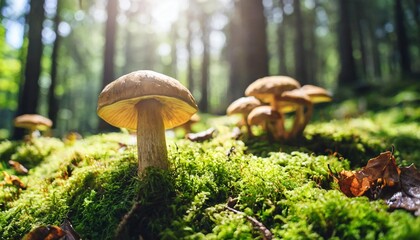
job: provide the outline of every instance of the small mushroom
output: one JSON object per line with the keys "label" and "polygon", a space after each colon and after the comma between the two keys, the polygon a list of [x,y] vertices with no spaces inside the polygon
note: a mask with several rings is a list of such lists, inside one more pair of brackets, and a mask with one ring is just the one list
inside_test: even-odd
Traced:
{"label": "small mushroom", "polygon": [[312,103],[308,95],[300,89],[295,89],[295,90],[284,92],[281,97],[279,101],[295,104],[297,105],[295,116],[292,128],[288,133],[286,132],[284,136],[285,139],[295,138],[299,136],[299,134],[303,132],[307,122],[305,116],[305,107],[307,110],[307,112],[311,112],[312,115]]}
{"label": "small mushroom", "polygon": [[173,78],[150,70],[141,70],[130,73],[119,78],[107,85],[99,95],[97,113],[100,117],[113,126],[135,130],[137,130],[137,140],[139,163],[139,175],[146,167],[153,166],[164,169],[168,168],[167,152],[165,134],[165,129],[173,128],[187,122],[193,114],[197,112],[198,108],[196,102],[188,89],[183,86],[180,82]]}
{"label": "small mushroom", "polygon": [[193,114],[189,120],[185,123],[179,126],[179,128],[180,128],[184,129],[185,133],[186,134],[192,132],[192,125],[199,122],[201,120],[200,116],[196,113],[194,114]]}
{"label": "small mushroom", "polygon": [[19,116],[14,119],[14,126],[19,128],[23,128],[28,129],[29,133],[28,135],[30,139],[37,136],[37,131],[45,131],[52,127],[52,121],[49,119],[40,115],[36,114],[26,114]]}
{"label": "small mushroom", "polygon": [[310,100],[313,103],[309,105],[307,111],[305,115],[305,122],[302,129],[299,130],[297,134],[299,135],[300,134],[301,135],[304,129],[304,128],[308,123],[312,116],[313,112],[313,104],[314,104],[333,101],[332,100],[332,94],[325,89],[317,86],[311,85],[304,85],[299,89],[303,92],[308,96],[309,96]]}
{"label": "small mushroom", "polygon": [[242,115],[242,119],[240,123],[242,123],[246,126],[249,136],[252,136],[252,132],[250,126],[247,121],[248,114],[256,107],[261,105],[261,102],[256,98],[252,96],[248,96],[250,97],[242,97],[236,100],[229,105],[227,109],[227,115],[240,114]]}
{"label": "small mushroom", "polygon": [[282,116],[278,111],[274,110],[269,106],[263,105],[264,106],[259,106],[253,109],[249,114],[247,118],[247,121],[249,125],[259,125],[266,131],[267,135],[270,140],[277,140],[283,133],[279,132],[279,129],[278,124],[282,124],[283,121],[279,121],[279,120]]}
{"label": "small mushroom", "polygon": [[312,103],[315,103],[328,102],[332,101],[332,94],[325,89],[314,85],[309,85],[309,84],[301,87],[300,89],[304,92],[309,96]]}

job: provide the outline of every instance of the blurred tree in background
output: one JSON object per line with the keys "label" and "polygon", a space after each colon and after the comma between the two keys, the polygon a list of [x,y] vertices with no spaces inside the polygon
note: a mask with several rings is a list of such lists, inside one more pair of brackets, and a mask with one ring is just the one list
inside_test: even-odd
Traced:
{"label": "blurred tree in background", "polygon": [[288,75],[296,78],[302,83],[310,83],[322,86],[334,92],[337,99],[343,99],[354,96],[362,86],[376,85],[383,86],[393,83],[420,79],[420,2],[416,0],[355,0],[351,1],[303,0],[100,0],[93,1],[61,0],[1,0],[1,6],[0,42],[0,138],[11,137],[13,132],[12,122],[16,115],[35,112],[54,119],[54,135],[60,136],[70,130],[76,130],[82,133],[94,133],[99,129],[104,130],[108,127],[101,124],[96,114],[96,103],[98,94],[105,84],[124,74],[141,69],[150,69],[175,77],[191,90],[200,106],[201,111],[216,114],[223,114],[228,104],[236,98],[243,96],[245,88],[256,79],[268,75]]}

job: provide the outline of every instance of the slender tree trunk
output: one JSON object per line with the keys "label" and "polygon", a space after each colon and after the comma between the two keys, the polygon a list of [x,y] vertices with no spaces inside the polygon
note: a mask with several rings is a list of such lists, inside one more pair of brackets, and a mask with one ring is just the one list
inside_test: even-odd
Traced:
{"label": "slender tree trunk", "polygon": [[404,23],[404,14],[402,4],[402,0],[395,0],[395,20],[397,39],[398,48],[400,57],[400,65],[403,75],[407,75],[411,74],[411,61],[409,51],[409,41],[407,36],[406,29]]}
{"label": "slender tree trunk", "polygon": [[208,95],[209,88],[208,90],[209,76],[210,55],[209,50],[209,38],[210,30],[208,24],[209,18],[207,14],[203,12],[200,21],[201,28],[202,32],[202,39],[203,49],[201,75],[201,98],[199,104],[199,108],[201,112],[208,112],[208,104],[209,106],[208,99]]}
{"label": "slender tree trunk", "polygon": [[192,0],[190,0],[189,3],[189,8],[187,11],[187,22],[186,20],[187,28],[187,37],[186,41],[187,57],[187,84],[190,91],[194,94],[194,88],[195,88],[194,84],[193,61],[192,43],[193,37],[193,31],[191,23],[193,22],[192,5]]}
{"label": "slender tree trunk", "polygon": [[357,14],[358,15],[358,19],[356,25],[357,33],[359,44],[360,51],[361,55],[361,66],[360,65],[364,78],[368,77],[368,65],[366,48],[365,44],[366,40],[363,31],[363,25],[364,20],[361,18],[360,13],[359,11]]}
{"label": "slender tree trunk", "polygon": [[248,86],[257,79],[268,75],[268,59],[267,44],[266,21],[264,14],[264,8],[262,0],[240,0],[238,4],[243,25],[246,30],[244,39],[245,43],[243,50],[244,52],[245,68],[246,74],[244,80]]}
{"label": "slender tree trunk", "polygon": [[[39,93],[39,87],[38,82],[41,71],[41,61],[43,50],[42,36],[43,22],[45,18],[44,5],[45,0],[30,0],[30,9],[27,22],[29,26],[28,33],[28,47],[25,68],[23,90],[20,92],[19,101],[17,112],[17,116],[24,114],[33,114],[37,112]],[[15,128],[13,138],[16,139],[20,139],[23,137],[24,133],[23,129],[19,128]]]}
{"label": "slender tree trunk", "polygon": [[246,74],[245,71],[245,61],[243,47],[244,49],[244,31],[241,23],[242,21],[238,7],[238,3],[235,3],[235,7],[231,16],[228,27],[228,43],[227,50],[230,67],[229,78],[228,94],[227,98],[229,103],[243,96],[244,95],[244,91],[247,86],[246,82],[243,80]]}
{"label": "slender tree trunk", "polygon": [[178,62],[177,59],[177,42],[179,37],[178,34],[178,26],[177,22],[174,22],[171,28],[171,70],[172,78],[173,76],[176,80],[178,78],[177,75],[178,74],[177,67]]}
{"label": "slender tree trunk", "polygon": [[57,83],[57,72],[58,52],[61,40],[58,30],[58,26],[61,20],[60,15],[61,2],[57,1],[57,6],[56,14],[54,18],[54,30],[56,37],[53,46],[51,58],[51,83],[48,94],[48,106],[49,104],[48,113],[48,117],[52,120],[53,124],[53,128],[56,128],[58,109],[59,104],[57,96],[55,95],[55,91]]}
{"label": "slender tree trunk", "polygon": [[[306,60],[307,70],[307,79],[306,83],[309,84],[323,84],[320,81],[318,74],[318,67],[317,69],[319,58],[317,48],[317,40],[315,32],[315,30],[317,26],[316,21],[317,17],[316,14],[316,10],[319,5],[319,4],[316,0],[315,2],[315,6],[308,15],[309,20],[308,21],[309,28],[307,28],[308,35],[308,40],[309,46],[307,50],[307,55],[304,59]],[[320,69],[321,71],[322,73],[322,69]]]}
{"label": "slender tree trunk", "polygon": [[295,76],[298,81],[302,84],[306,84],[308,83],[306,66],[305,59],[305,48],[304,39],[305,41],[304,34],[304,26],[301,11],[301,5],[300,0],[296,0],[294,1],[295,7],[295,34]]}
{"label": "slender tree trunk", "polygon": [[282,7],[284,7],[283,0],[279,0],[279,7],[283,13],[283,15],[282,22],[277,25],[278,43],[279,64],[279,74],[282,75],[288,75],[287,67],[286,62],[287,57],[286,54],[286,38],[285,34],[287,25],[286,22],[286,17]]}
{"label": "slender tree trunk", "polygon": [[349,15],[350,5],[349,7],[350,2],[346,0],[339,0],[339,14],[340,18],[338,26],[339,52],[340,62],[341,66],[338,79],[338,87],[342,87],[349,86],[353,85],[357,78],[356,71],[355,63],[353,55],[352,36],[350,21],[350,13]]}
{"label": "slender tree trunk", "polygon": [[371,23],[368,23],[368,30],[371,40],[372,61],[373,67],[373,73],[375,78],[379,78],[382,76],[381,65],[381,58],[378,46],[379,44],[378,40],[375,34],[374,33],[374,28]]}
{"label": "slender tree trunk", "polygon": [[[107,7],[107,17],[105,33],[105,42],[104,57],[103,74],[102,85],[102,89],[111,82],[115,79],[114,66],[115,45],[116,37],[116,19],[118,12],[118,0],[108,0]],[[99,131],[111,131],[115,129],[107,123],[101,119],[99,123]]]}

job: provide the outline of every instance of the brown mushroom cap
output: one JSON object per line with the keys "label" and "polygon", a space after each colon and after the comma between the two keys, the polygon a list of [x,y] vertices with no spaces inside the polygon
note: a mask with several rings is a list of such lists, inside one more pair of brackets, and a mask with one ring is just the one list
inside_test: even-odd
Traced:
{"label": "brown mushroom cap", "polygon": [[148,99],[154,99],[158,101],[162,104],[162,109],[160,113],[163,120],[165,129],[173,128],[187,122],[190,118],[198,109],[196,102],[188,89],[183,86],[180,82],[173,78],[150,70],[140,70],[122,76],[106,86],[100,94],[98,100],[97,114],[103,119],[110,124],[118,127],[132,129],[137,129],[137,113],[135,106],[138,102]]}
{"label": "brown mushroom cap", "polygon": [[248,97],[242,97],[236,100],[229,105],[227,109],[227,115],[238,114],[245,114],[247,115],[250,111],[256,107],[261,105],[261,102],[256,98],[252,96]]}
{"label": "brown mushroom cap", "polygon": [[15,126],[21,128],[44,131],[52,127],[52,121],[49,119],[40,115],[36,114],[25,114],[15,118],[14,123]]}
{"label": "brown mushroom cap", "polygon": [[301,105],[306,105],[311,104],[311,100],[309,96],[303,91],[300,89],[295,89],[295,90],[284,92],[279,99],[279,101],[284,102],[282,101],[289,102]]}
{"label": "brown mushroom cap", "polygon": [[299,82],[291,77],[285,76],[269,76],[258,79],[247,87],[245,94],[247,96],[254,96],[263,102],[271,102],[274,96],[280,96],[283,92],[293,90],[301,87]]}
{"label": "brown mushroom cap", "polygon": [[259,106],[253,109],[249,114],[247,120],[249,125],[258,125],[263,124],[267,121],[275,121],[281,118],[281,117],[280,113],[275,110],[274,110],[269,106],[265,105],[263,106]]}
{"label": "brown mushroom cap", "polygon": [[315,103],[328,102],[332,101],[332,94],[325,89],[317,86],[311,85],[305,85],[300,88],[300,89],[308,95],[312,103]]}

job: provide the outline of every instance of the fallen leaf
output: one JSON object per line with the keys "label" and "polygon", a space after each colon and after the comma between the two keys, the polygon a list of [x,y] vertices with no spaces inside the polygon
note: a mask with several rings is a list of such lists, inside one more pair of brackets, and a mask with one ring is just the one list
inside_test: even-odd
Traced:
{"label": "fallen leaf", "polygon": [[397,167],[395,158],[391,152],[387,150],[387,152],[382,153],[378,156],[369,160],[367,164],[360,173],[361,175],[369,177],[370,181],[380,180],[383,186],[393,186],[397,184],[399,180],[400,169]]}
{"label": "fallen leaf", "polygon": [[418,198],[420,198],[420,171],[416,169],[417,168],[413,164],[408,167],[401,168],[401,172],[400,176],[401,186],[404,192],[405,192],[410,196]]}
{"label": "fallen leaf", "polygon": [[349,171],[343,170],[338,174],[334,174],[330,168],[330,173],[338,183],[341,191],[348,197],[355,197],[364,195],[372,199],[383,198],[391,209],[404,209],[408,211],[413,212],[415,216],[420,216],[420,172],[414,165],[399,168],[396,164],[395,158],[391,152],[387,151],[374,158],[370,159],[365,167],[357,171]]}
{"label": "fallen leaf", "polygon": [[66,231],[65,240],[80,240],[81,238],[79,234],[75,231],[69,219],[66,218],[60,226],[62,230]]}
{"label": "fallen leaf", "polygon": [[190,140],[190,141],[197,142],[201,142],[213,138],[213,134],[214,134],[215,130],[214,128],[210,128],[206,130],[201,132],[195,133],[190,133],[186,135],[186,138]]}
{"label": "fallen leaf", "polygon": [[374,199],[379,197],[383,188],[387,186],[392,187],[399,183],[399,175],[401,170],[398,167],[391,151],[387,151],[374,158],[370,159],[365,167],[357,171],[346,171],[344,170],[335,177],[338,182],[341,191],[348,197],[355,197],[364,195],[369,189],[370,197]]}
{"label": "fallen leaf", "polygon": [[414,212],[415,216],[420,216],[420,171],[418,171],[414,165],[410,165],[409,167],[405,167],[401,168],[400,180],[401,184],[401,188],[397,191],[388,199],[385,200],[391,209],[405,209],[411,212]]}
{"label": "fallen leaf", "polygon": [[13,160],[9,160],[8,162],[10,166],[12,166],[15,171],[20,174],[26,174],[28,173],[28,169],[22,165],[22,164],[18,162]]}
{"label": "fallen leaf", "polygon": [[414,213],[415,216],[420,216],[420,198],[415,198],[402,191],[398,191],[388,199],[387,198],[386,202],[391,209],[404,209]]}
{"label": "fallen leaf", "polygon": [[18,188],[25,190],[27,187],[20,179],[20,178],[14,175],[10,175],[6,172],[3,172],[4,176],[4,180],[6,184],[13,185],[17,187]]}
{"label": "fallen leaf", "polygon": [[48,225],[46,226],[41,226],[36,228],[32,230],[23,237],[23,240],[58,240],[65,236],[66,232],[59,227],[57,226]]}

